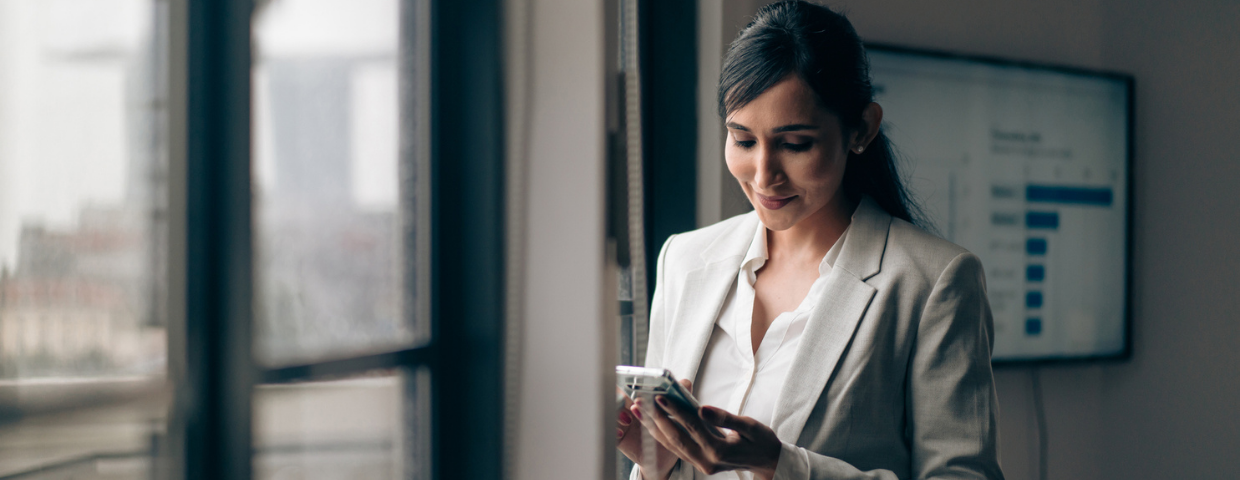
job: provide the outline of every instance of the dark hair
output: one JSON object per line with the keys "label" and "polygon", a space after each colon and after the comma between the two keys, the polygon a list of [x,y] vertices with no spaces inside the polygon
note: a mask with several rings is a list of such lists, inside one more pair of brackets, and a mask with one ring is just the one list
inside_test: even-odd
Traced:
{"label": "dark hair", "polygon": [[[724,61],[719,82],[718,97],[719,115],[726,119],[727,113],[744,106],[790,74],[795,74],[808,84],[823,106],[837,115],[845,131],[855,131],[863,125],[862,112],[873,101],[868,62],[863,44],[850,23],[844,16],[825,7],[798,0],[787,0],[767,5],[759,10],[754,18],[731,44]],[[842,184],[846,197],[855,202],[866,194],[892,216],[922,225],[920,210],[912,201],[897,172],[895,156],[889,141],[881,129],[861,155],[850,151]]]}

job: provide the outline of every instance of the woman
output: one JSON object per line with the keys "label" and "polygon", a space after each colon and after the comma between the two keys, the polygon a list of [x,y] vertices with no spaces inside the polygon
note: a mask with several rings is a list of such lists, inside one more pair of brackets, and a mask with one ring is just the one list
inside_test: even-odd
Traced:
{"label": "woman", "polygon": [[[912,225],[911,205],[896,173],[890,147],[881,130],[882,109],[873,99],[863,46],[846,18],[826,8],[799,1],[786,1],[764,7],[731,45],[720,77],[719,106],[727,128],[726,163],[756,210],[709,227],[670,237],[659,256],[646,366],[670,369],[680,379],[696,379],[695,394],[705,407],[694,413],[658,398],[653,406],[639,403],[618,414],[620,450],[640,465],[633,475],[649,479],[732,478],[795,479],[1002,478],[996,454],[996,400],[990,363],[992,320],[980,261],[968,252]],[[641,429],[657,442],[655,460],[642,462]]]}

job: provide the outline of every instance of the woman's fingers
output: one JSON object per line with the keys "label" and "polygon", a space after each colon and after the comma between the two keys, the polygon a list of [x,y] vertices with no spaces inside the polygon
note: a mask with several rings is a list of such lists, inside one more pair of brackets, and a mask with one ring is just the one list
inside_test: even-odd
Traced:
{"label": "woman's fingers", "polygon": [[633,421],[633,418],[629,411],[633,404],[632,400],[617,386],[617,394],[624,397],[623,404],[617,408],[617,421],[619,425],[626,427],[630,425]]}
{"label": "woman's fingers", "polygon": [[637,399],[631,409],[632,413],[659,444],[669,448],[673,446],[669,442],[669,440],[659,427],[657,419],[660,416],[653,407],[641,399]]}
{"label": "woman's fingers", "polygon": [[718,438],[715,434],[711,433],[714,428],[704,423],[697,411],[686,407],[661,396],[655,399],[663,409],[669,411],[673,416],[673,420],[682,428],[687,431],[694,441],[701,446],[712,446]]}
{"label": "woman's fingers", "polygon": [[703,419],[718,427],[730,429],[747,438],[752,438],[756,428],[761,427],[761,423],[749,417],[745,417],[734,415],[724,410],[714,407],[706,406],[702,408],[701,415]]}
{"label": "woman's fingers", "polygon": [[659,396],[651,406],[648,398],[637,399],[632,411],[655,440],[676,456],[692,464],[701,471],[713,473],[725,469],[725,464],[721,463],[720,439],[708,432],[714,428],[703,422],[696,411],[678,404],[663,396]]}
{"label": "woman's fingers", "polygon": [[669,418],[667,412],[657,405],[649,405],[645,404],[646,399],[642,399],[637,402],[644,407],[641,411],[643,422],[660,443],[675,453],[679,458],[688,459],[693,457],[700,449],[692,439],[673,419]]}
{"label": "woman's fingers", "polygon": [[[774,465],[778,458],[780,443],[773,431],[751,418],[734,415],[714,407],[703,407],[699,412],[680,405],[666,397],[658,396],[653,403],[650,398],[638,398],[630,411],[655,441],[671,454],[692,464],[699,470],[708,474],[738,468],[765,467]],[[710,433],[715,431],[716,426],[726,428],[737,432],[723,437]]]}
{"label": "woman's fingers", "polygon": [[[629,412],[634,419],[637,420],[637,424],[632,427],[634,431],[631,436],[627,435],[622,442],[631,443],[636,456],[629,456],[634,461],[640,463],[639,459],[643,450],[641,444],[649,439],[654,441],[660,449],[669,451],[675,454],[675,451],[668,448],[668,445],[651,420],[649,415],[645,410],[649,408],[638,399],[630,408]],[[648,433],[649,437],[644,438],[643,433]]]}
{"label": "woman's fingers", "polygon": [[655,406],[638,399],[632,410],[639,419],[644,427],[644,430],[661,448],[674,457],[691,461],[692,456],[679,441],[669,437],[666,431],[660,427],[659,422],[655,419],[664,416],[659,412],[657,412]]}
{"label": "woman's fingers", "polygon": [[627,427],[632,424],[633,419],[632,416],[627,409],[621,409],[617,414],[617,423],[623,427]]}
{"label": "woman's fingers", "polygon": [[751,417],[739,416],[714,407],[704,407],[702,413],[703,419],[715,425],[732,430],[737,433],[726,441],[726,454],[722,456],[730,458],[725,460],[748,468],[763,469],[773,471],[777,465],[782,443],[773,430]]}
{"label": "woman's fingers", "polygon": [[621,440],[625,437],[633,422],[633,418],[627,407],[632,404],[626,396],[625,401],[617,410],[617,440]]}
{"label": "woman's fingers", "polygon": [[657,397],[656,401],[661,409],[672,410],[676,412],[674,418],[667,418],[659,424],[659,428],[663,430],[664,435],[675,439],[671,444],[675,444],[679,450],[678,456],[693,465],[699,470],[708,474],[712,474],[728,469],[721,461],[721,453],[719,449],[718,439],[705,432],[706,427],[698,416],[697,411],[676,405],[665,397]]}
{"label": "woman's fingers", "polygon": [[673,440],[676,443],[682,443],[680,436],[682,432],[673,419],[669,417],[669,412],[657,406],[652,405],[649,411],[643,411],[643,415],[650,411],[650,416],[651,421],[664,437],[669,440]]}

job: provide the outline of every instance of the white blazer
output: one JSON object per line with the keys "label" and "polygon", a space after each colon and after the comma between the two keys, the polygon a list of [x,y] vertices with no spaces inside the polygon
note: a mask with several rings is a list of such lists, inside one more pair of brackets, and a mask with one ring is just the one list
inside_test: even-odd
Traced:
{"label": "white blazer", "polygon": [[[772,428],[784,443],[775,479],[850,479],[1003,478],[997,459],[997,401],[990,362],[993,324],[981,262],[968,251],[887,214],[868,197],[858,205],[820,304],[815,306],[774,409]],[[752,211],[702,229],[671,236],[660,252],[650,323],[646,366],[670,369],[679,378],[696,378],[711,331],[759,221]],[[692,479],[692,465],[681,461],[670,478],[682,480]]]}

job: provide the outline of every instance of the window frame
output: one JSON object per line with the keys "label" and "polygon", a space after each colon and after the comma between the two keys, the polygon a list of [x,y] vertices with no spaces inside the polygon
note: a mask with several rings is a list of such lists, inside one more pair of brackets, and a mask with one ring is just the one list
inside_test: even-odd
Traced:
{"label": "window frame", "polygon": [[[402,56],[424,64],[401,63],[402,74],[426,71],[414,95],[403,93],[400,103],[403,128],[414,124],[413,134],[427,140],[428,146],[402,144],[403,164],[430,166],[413,176],[429,175],[416,192],[402,192],[401,200],[430,224],[403,242],[429,251],[429,262],[405,261],[405,276],[420,280],[405,285],[418,290],[420,312],[431,333],[426,343],[404,349],[275,368],[262,368],[253,357],[253,236],[251,194],[251,22],[254,9],[254,0],[182,0],[183,17],[174,6],[174,21],[184,21],[184,75],[184,105],[184,134],[184,323],[169,339],[181,358],[169,360],[178,386],[173,417],[175,476],[188,480],[226,478],[251,479],[253,462],[252,403],[254,388],[259,384],[322,380],[379,369],[404,369],[413,379],[415,369],[430,373],[430,416],[406,415],[405,429],[422,429],[429,420],[429,478],[501,478],[503,471],[505,304],[505,201],[502,1],[402,0],[401,42],[430,50]],[[402,476],[422,479],[428,465],[420,461],[423,451],[415,440],[403,453],[412,465]]]}

